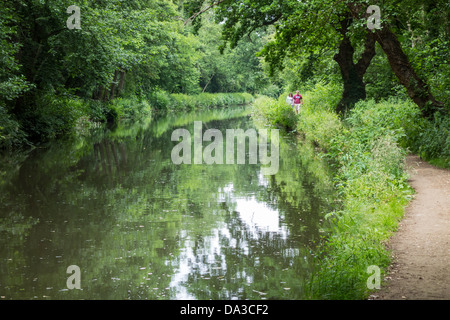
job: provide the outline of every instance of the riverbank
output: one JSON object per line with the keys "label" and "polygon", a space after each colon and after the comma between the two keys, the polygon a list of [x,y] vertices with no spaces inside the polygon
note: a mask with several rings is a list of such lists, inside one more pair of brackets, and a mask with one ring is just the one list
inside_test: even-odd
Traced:
{"label": "riverbank", "polygon": [[38,98],[33,107],[23,112],[19,118],[15,117],[0,106],[0,151],[4,150],[8,151],[33,146],[83,130],[97,126],[103,123],[115,123],[122,120],[130,120],[137,121],[141,119],[151,117],[152,113],[177,112],[184,112],[212,108],[221,108],[231,105],[242,105],[251,103],[255,98],[249,93],[203,93],[196,95],[172,94],[161,91],[154,94],[150,100],[134,97],[119,97],[110,101],[104,101],[88,99],[82,99],[75,96],[62,96],[46,95]]}
{"label": "riverbank", "polygon": [[[314,91],[303,94],[304,102],[296,128],[305,143],[312,143],[323,149],[321,155],[326,158],[335,169],[334,183],[340,195],[340,202],[335,211],[331,212],[326,216],[330,232],[321,245],[317,256],[316,270],[307,287],[309,299],[367,299],[374,290],[373,285],[367,285],[373,270],[380,270],[379,280],[387,274],[392,258],[387,246],[390,238],[394,235],[403,216],[405,208],[413,197],[414,191],[408,183],[408,173],[406,169],[406,160],[407,150],[418,150],[425,156],[438,155],[443,163],[447,163],[445,143],[438,148],[426,144],[426,137],[432,130],[428,129],[429,124],[422,120],[418,109],[413,103],[397,99],[376,103],[372,101],[361,101],[344,119],[340,119],[334,111],[338,88],[330,86],[320,86]],[[438,141],[440,136],[445,141],[445,130],[435,136]],[[440,119],[438,123],[446,123],[447,119]]]}
{"label": "riverbank", "polygon": [[411,198],[413,191],[408,185],[404,168],[405,150],[399,146],[403,133],[400,125],[396,128],[384,126],[381,120],[393,108],[401,109],[394,104],[378,105],[374,108],[369,108],[363,103],[357,106],[346,120],[340,120],[336,114],[326,109],[312,108],[306,94],[305,103],[299,122],[299,130],[305,135],[305,139],[312,141],[323,148],[325,156],[335,167],[335,185],[340,194],[340,208],[326,215],[330,230],[329,237],[323,242],[320,253],[317,257],[317,271],[311,280],[310,295],[311,299],[365,299],[371,291],[366,284],[370,274],[367,269],[373,266],[379,270],[382,277],[390,263],[390,257],[385,245],[396,229],[398,223],[403,215],[403,209]]}

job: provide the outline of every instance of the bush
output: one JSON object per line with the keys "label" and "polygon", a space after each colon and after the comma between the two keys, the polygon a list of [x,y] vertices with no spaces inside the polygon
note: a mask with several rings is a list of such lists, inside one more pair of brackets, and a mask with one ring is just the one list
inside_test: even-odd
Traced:
{"label": "bush", "polygon": [[275,84],[271,84],[268,86],[263,88],[263,89],[260,93],[261,95],[270,97],[275,99],[280,96],[281,92],[282,91],[280,87]]}
{"label": "bush", "polygon": [[101,101],[97,100],[86,100],[85,102],[87,106],[88,110],[88,114],[87,116],[91,121],[96,122],[106,122],[107,120],[107,114],[109,111],[109,109],[105,103]]}
{"label": "bush", "polygon": [[151,108],[149,103],[145,100],[139,99],[135,97],[130,98],[116,98],[109,104],[109,108],[113,111],[111,113],[115,115],[115,119],[137,119],[150,116],[151,114]]}
{"label": "bush", "polygon": [[0,106],[0,150],[5,149],[10,149],[17,146],[20,146],[27,142],[26,136],[25,132],[21,128],[19,122],[14,119],[9,115],[4,107]]}
{"label": "bush", "polygon": [[170,98],[168,94],[166,92],[162,91],[156,91],[150,98],[149,102],[156,110],[160,110],[165,111],[168,107],[170,102]]}
{"label": "bush", "polygon": [[332,83],[318,82],[312,90],[304,93],[302,93],[303,101],[305,106],[310,106],[310,108],[316,110],[335,111],[336,106],[339,102],[342,96],[342,86],[338,84]]}
{"label": "bush", "polygon": [[358,129],[358,134],[368,141],[375,137],[389,133],[396,138],[400,146],[413,152],[418,154],[423,160],[434,161],[445,167],[450,167],[450,137],[449,133],[450,125],[450,117],[441,115],[437,112],[432,121],[423,118],[417,105],[409,100],[403,100],[392,98],[388,100],[376,103],[372,100],[366,101],[361,101],[356,104],[350,115],[346,120],[351,126]]}
{"label": "bush", "polygon": [[31,141],[47,141],[71,132],[76,126],[79,118],[85,116],[89,116],[89,107],[83,100],[74,96],[66,95],[57,96],[52,94],[44,94],[46,95],[37,96],[35,105],[30,107],[21,114],[20,122],[30,138]]}
{"label": "bush", "polygon": [[425,121],[423,124],[423,130],[416,137],[415,148],[423,160],[429,160],[433,163],[442,166],[446,168],[450,168],[450,117],[440,115],[437,113],[432,121]]}
{"label": "bush", "polygon": [[339,136],[343,128],[343,126],[338,116],[334,111],[335,107],[340,99],[340,88],[338,85],[332,84],[325,85],[324,83],[318,83],[313,90],[303,93],[303,104],[298,124],[298,130],[303,133],[307,140],[312,141],[319,145],[326,150],[331,147],[331,144],[334,139]]}
{"label": "bush", "polygon": [[298,120],[298,116],[290,105],[286,103],[285,99],[282,95],[278,100],[272,98],[263,96],[255,100],[252,106],[254,116],[265,119],[269,123],[274,126],[278,126],[290,131],[295,130],[297,125]]}

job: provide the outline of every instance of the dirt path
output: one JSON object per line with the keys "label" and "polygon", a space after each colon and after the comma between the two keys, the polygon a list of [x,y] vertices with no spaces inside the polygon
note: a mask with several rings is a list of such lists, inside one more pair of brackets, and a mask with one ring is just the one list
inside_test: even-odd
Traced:
{"label": "dirt path", "polygon": [[390,272],[380,290],[373,295],[371,299],[384,300],[409,300],[450,299],[450,170],[438,169],[423,161],[418,156],[408,156],[407,162],[410,173],[410,184],[416,191],[415,197],[406,210],[404,219],[400,222],[398,232],[394,235],[389,244],[394,256],[394,264],[390,267]]}

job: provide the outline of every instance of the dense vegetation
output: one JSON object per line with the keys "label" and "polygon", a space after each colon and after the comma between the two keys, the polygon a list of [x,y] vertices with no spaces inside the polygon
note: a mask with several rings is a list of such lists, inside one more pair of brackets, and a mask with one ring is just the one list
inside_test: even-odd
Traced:
{"label": "dense vegetation", "polygon": [[[339,210],[328,215],[331,232],[323,247],[319,273],[309,287],[311,297],[334,298],[360,298],[366,295],[367,266],[374,265],[384,268],[390,263],[384,244],[394,230],[412,193],[407,184],[404,163],[406,152],[413,152],[439,166],[450,168],[450,4],[447,0],[369,1],[381,7],[381,28],[367,29],[368,1],[298,0],[179,0],[81,1],[81,29],[70,29],[65,26],[71,1],[6,0],[0,3],[0,149],[14,150],[20,146],[31,145],[60,136],[94,122],[114,121],[121,118],[137,119],[147,117],[154,111],[185,112],[192,109],[250,103],[256,95],[253,114],[288,131],[297,131],[307,140],[319,146],[336,170],[335,185],[340,192],[342,202]],[[299,89],[305,100],[299,118],[285,101],[287,94]]]}
{"label": "dense vegetation", "polygon": [[301,116],[297,119],[294,112],[284,101],[284,95],[278,99],[258,98],[253,105],[253,113],[255,117],[261,117],[273,125],[290,130],[296,130],[300,133],[303,143],[312,143],[322,149],[322,154],[335,169],[334,183],[339,195],[340,202],[336,210],[326,215],[330,233],[317,252],[317,269],[306,289],[309,297],[317,299],[359,299],[367,297],[369,293],[366,282],[368,277],[367,270],[368,266],[378,266],[383,274],[391,262],[390,255],[385,244],[397,227],[398,222],[403,217],[404,208],[414,193],[407,183],[408,178],[405,165],[405,157],[408,150],[430,156],[438,156],[434,160],[444,166],[449,167],[448,118],[437,119],[434,123],[426,120],[421,117],[419,108],[414,103],[397,98],[376,102],[372,100],[358,102],[345,118],[341,119],[333,109],[340,97],[334,93],[340,89],[336,86],[318,84],[314,89],[305,93]]}
{"label": "dense vegetation", "polygon": [[[320,81],[342,85],[336,110],[343,114],[361,100],[373,98],[376,102],[394,95],[409,98],[417,104],[423,117],[429,119],[442,131],[447,121],[435,117],[436,112],[447,115],[450,101],[449,6],[446,1],[402,1],[374,2],[382,7],[381,28],[369,30],[366,25],[369,14],[365,12],[366,1],[350,1],[340,2],[319,0],[300,2],[296,1],[150,0],[83,2],[79,4],[79,20],[75,18],[71,1],[8,0],[1,3],[0,39],[2,50],[0,74],[0,146],[4,148],[42,141],[72,131],[79,119],[99,121],[115,120],[119,115],[111,103],[118,97],[125,99],[133,116],[147,104],[153,109],[164,109],[170,104],[161,102],[171,99],[170,94],[196,95],[202,93],[246,92],[278,96],[282,90],[310,90]],[[77,22],[80,28],[68,27]]]}
{"label": "dense vegetation", "polygon": [[[319,104],[307,93],[305,99],[304,115],[299,122],[299,129],[305,133],[306,139],[314,141],[326,150],[324,154],[336,168],[335,181],[342,202],[340,208],[326,215],[331,226],[331,235],[323,245],[323,256],[320,256],[319,270],[312,282],[310,290],[312,297],[358,299],[367,296],[367,268],[373,264],[384,272],[390,263],[390,256],[384,244],[396,229],[397,224],[403,214],[403,209],[410,199],[413,192],[408,185],[404,159],[407,151],[400,146],[408,144],[408,131],[411,127],[412,119],[420,113],[416,105],[395,100],[377,103],[373,101],[359,102],[344,121],[339,120],[335,113],[329,110],[326,103]],[[385,118],[389,115],[393,122],[386,123]],[[311,130],[317,133],[313,137]],[[322,87],[321,91],[328,91]]]}
{"label": "dense vegetation", "polygon": [[[180,105],[185,109],[207,104],[240,103],[249,97],[234,95],[212,98],[206,93],[264,93],[270,84],[256,55],[266,41],[265,37],[254,37],[252,42],[243,41],[233,50],[226,50],[220,55],[219,48],[222,27],[212,21],[211,16],[202,15],[204,27],[195,34],[193,27],[183,25],[188,16],[184,12],[183,3],[161,0],[113,1],[80,2],[80,29],[69,29],[66,24],[75,22],[66,9],[74,3],[67,1],[7,0],[0,3],[0,40],[2,49],[0,67],[0,148],[13,148],[24,144],[40,142],[72,131],[80,119],[96,121],[112,121],[120,117],[134,117],[142,111],[141,117],[148,116],[149,109],[158,110],[173,109]],[[180,102],[181,95],[194,95],[198,101]]]}
{"label": "dense vegetation", "polygon": [[[332,24],[327,26],[305,22],[296,29],[291,24],[279,22],[292,16],[274,4],[271,9],[277,22],[276,40],[268,44],[262,52],[270,66],[272,78],[282,83],[285,90],[278,98],[258,98],[254,104],[253,116],[262,117],[272,125],[299,132],[302,137],[320,147],[324,155],[335,168],[334,183],[340,195],[340,207],[327,215],[330,233],[324,240],[317,255],[317,269],[306,290],[310,298],[341,299],[366,299],[370,291],[367,286],[368,267],[374,265],[380,268],[383,276],[392,259],[385,245],[403,215],[404,209],[414,192],[408,185],[404,158],[408,152],[414,152],[437,166],[450,168],[450,130],[448,80],[444,79],[448,74],[450,63],[448,45],[450,37],[448,19],[450,11],[448,5],[438,1],[415,3],[415,9],[405,2],[399,7],[384,3],[391,15],[385,23],[395,31],[397,45],[401,45],[402,57],[414,74],[407,85],[399,76],[389,51],[384,49],[383,38],[368,46],[370,35],[362,43],[357,24],[344,24],[348,30],[342,38],[333,38],[333,51],[323,42],[317,43],[319,30],[333,31]],[[285,103],[286,94],[301,89],[304,100],[300,117],[296,118],[292,108]],[[420,103],[410,85],[416,81],[426,83],[428,102]],[[359,70],[363,63],[367,63],[361,75],[348,76],[352,68]],[[338,10],[329,9],[319,13],[341,15]],[[238,25],[229,27],[237,34],[245,31]],[[322,1],[310,1],[304,7],[318,5]],[[352,53],[345,59],[345,49]],[[291,31],[304,31],[296,36]],[[262,23],[267,22],[266,17],[260,17]],[[319,19],[324,17],[318,15],[310,18]],[[348,1],[349,6],[357,1]],[[360,87],[354,85],[360,80]],[[248,1],[256,6],[256,2]]]}

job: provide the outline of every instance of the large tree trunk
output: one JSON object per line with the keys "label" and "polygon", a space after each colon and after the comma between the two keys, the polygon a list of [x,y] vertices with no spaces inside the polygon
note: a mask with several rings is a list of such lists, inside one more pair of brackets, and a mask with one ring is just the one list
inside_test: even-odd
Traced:
{"label": "large tree trunk", "polygon": [[[431,118],[437,110],[446,113],[449,111],[445,109],[443,103],[436,101],[427,84],[417,75],[402,48],[401,44],[398,40],[396,35],[391,31],[387,23],[383,23],[380,29],[375,29],[369,33],[373,34],[375,39],[380,45],[385,53],[392,70],[401,83],[405,87],[410,98],[417,104],[421,111],[423,117],[427,118]],[[348,6],[353,18],[360,19],[361,17],[368,18],[368,14],[365,12],[366,8],[363,3],[353,3],[349,2]]]}
{"label": "large tree trunk", "polygon": [[125,82],[125,78],[126,72],[125,70],[120,70],[120,74],[118,88],[118,93],[120,94],[123,90]]}
{"label": "large tree trunk", "polygon": [[347,34],[348,28],[353,20],[348,16],[341,21],[341,27],[338,31],[344,36],[340,44],[338,53],[334,57],[334,59],[339,65],[343,81],[344,87],[343,95],[336,109],[337,113],[343,113],[347,110],[353,107],[355,103],[366,98],[366,93],[365,84],[363,80],[364,75],[371,61],[375,54],[375,41],[372,35],[368,33],[366,40],[363,54],[356,64],[353,62],[354,49]]}
{"label": "large tree trunk", "polygon": [[110,89],[109,100],[113,100],[114,99],[115,91],[117,84],[117,80],[119,72],[118,70],[115,70],[114,74],[114,78]]}
{"label": "large tree trunk", "polygon": [[409,96],[419,107],[423,116],[430,119],[436,111],[444,111],[443,104],[435,99],[426,83],[417,75],[403,50],[401,45],[396,36],[386,25],[381,29],[380,29],[375,32],[376,40],[381,46],[386,55],[392,70],[402,84],[407,90]]}
{"label": "large tree trunk", "polygon": [[344,88],[343,95],[336,109],[339,114],[350,108],[357,102],[366,98],[365,83],[364,85],[363,79],[357,71],[356,67],[353,61],[353,56],[354,50],[348,38],[345,35],[339,47],[339,52],[334,56],[334,60],[338,63],[341,72]]}

